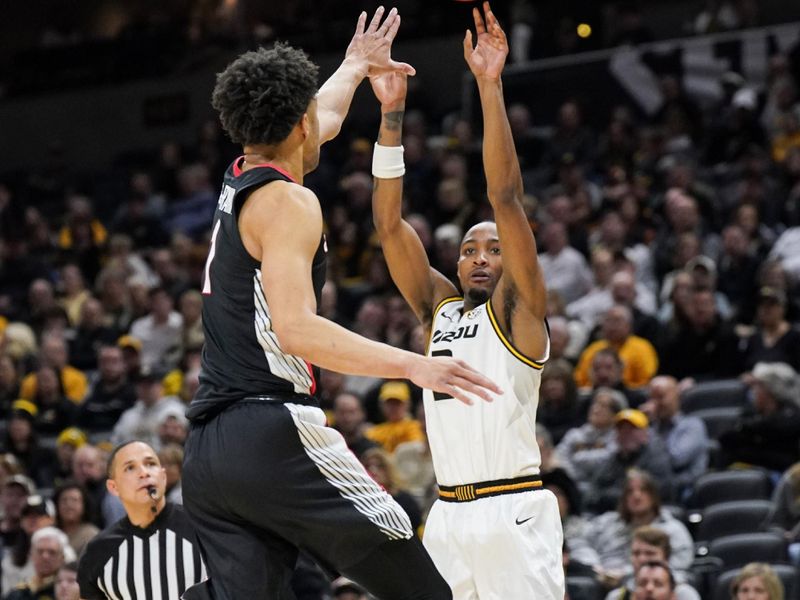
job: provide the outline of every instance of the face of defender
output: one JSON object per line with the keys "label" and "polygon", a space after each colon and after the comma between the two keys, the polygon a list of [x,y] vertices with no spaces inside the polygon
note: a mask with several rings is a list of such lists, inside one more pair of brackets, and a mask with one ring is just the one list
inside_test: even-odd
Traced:
{"label": "face of defender", "polygon": [[496,224],[489,222],[483,222],[472,227],[466,234],[461,244],[457,267],[459,280],[465,297],[469,299],[477,305],[487,301],[491,296],[503,271],[500,244]]}
{"label": "face of defender", "polygon": [[317,99],[313,98],[309,104],[305,114],[302,118],[304,126],[304,130],[307,135],[303,145],[303,166],[304,174],[313,171],[319,165],[320,148],[319,129]]}

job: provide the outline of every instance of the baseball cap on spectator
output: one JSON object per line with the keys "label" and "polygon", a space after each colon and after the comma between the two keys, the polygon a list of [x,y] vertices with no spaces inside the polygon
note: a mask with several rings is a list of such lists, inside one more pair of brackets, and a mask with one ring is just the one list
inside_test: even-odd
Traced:
{"label": "baseball cap on spectator", "polygon": [[449,223],[438,226],[434,233],[434,237],[435,241],[440,242],[447,241],[456,244],[460,244],[462,235],[461,228],[457,225],[450,223]]}
{"label": "baseball cap on spectator", "polygon": [[742,108],[750,111],[755,110],[757,103],[757,98],[754,90],[750,88],[745,87],[736,91],[732,99],[731,103],[734,108]]}
{"label": "baseball cap on spectator", "polygon": [[344,577],[340,577],[332,582],[332,590],[334,598],[346,592],[350,592],[358,594],[366,594],[365,590],[360,586],[354,582]]}
{"label": "baseball cap on spectator", "polygon": [[615,418],[615,423],[618,424],[622,422],[627,422],[639,429],[647,429],[649,425],[649,421],[644,412],[636,409],[625,409],[618,412]]}
{"label": "baseball cap on spectator", "polygon": [[120,337],[117,342],[118,346],[123,349],[130,348],[138,352],[141,352],[142,346],[142,342],[137,338],[131,335],[126,334]]}
{"label": "baseball cap on spectator", "polygon": [[52,501],[48,500],[37,494],[28,495],[25,506],[22,509],[21,516],[48,516],[54,518],[55,516],[55,509]]}
{"label": "baseball cap on spectator", "polygon": [[140,370],[136,378],[135,377],[136,382],[145,382],[162,381],[169,371],[162,367],[156,366],[143,366]]}
{"label": "baseball cap on spectator", "polygon": [[171,418],[177,419],[181,424],[186,425],[188,424],[188,420],[185,414],[185,409],[174,408],[170,408],[163,413],[159,418],[158,425],[161,425]]}
{"label": "baseball cap on spectator", "polygon": [[754,367],[752,373],[753,378],[764,386],[773,397],[780,402],[791,402],[800,403],[800,379],[797,372],[788,364],[781,362],[759,362]]}
{"label": "baseball cap on spectator", "polygon": [[76,427],[68,427],[59,434],[56,440],[56,445],[69,444],[76,448],[79,448],[88,442],[87,436],[83,431]]}
{"label": "baseball cap on spectator", "polygon": [[763,287],[759,290],[758,299],[758,303],[769,301],[777,303],[784,306],[786,305],[787,301],[786,295],[784,291],[778,288],[772,287]]}
{"label": "baseball cap on spectator", "polygon": [[398,400],[404,403],[410,402],[411,398],[411,394],[409,386],[405,382],[399,381],[390,381],[383,384],[380,389],[378,397],[381,402],[386,401],[391,399]]}
{"label": "baseball cap on spectator", "polygon": [[25,419],[31,422],[33,422],[38,413],[38,407],[31,401],[23,399],[18,399],[12,403],[11,408],[10,419],[15,417]]}
{"label": "baseball cap on spectator", "polygon": [[16,485],[23,488],[28,496],[36,493],[36,487],[33,481],[25,475],[20,474],[16,474],[9,477],[7,477],[4,483],[4,487],[8,487],[12,485]]}
{"label": "baseball cap on spectator", "polygon": [[693,258],[686,263],[685,270],[690,272],[698,268],[702,268],[711,273],[716,273],[717,269],[716,265],[712,259],[704,255],[700,255]]}

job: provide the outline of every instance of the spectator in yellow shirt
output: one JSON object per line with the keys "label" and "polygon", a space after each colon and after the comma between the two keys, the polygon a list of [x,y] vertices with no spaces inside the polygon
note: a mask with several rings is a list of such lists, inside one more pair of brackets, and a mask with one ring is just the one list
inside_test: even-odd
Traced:
{"label": "spectator in yellow shirt", "polygon": [[[83,372],[67,364],[68,351],[65,341],[57,335],[49,335],[43,340],[40,353],[42,363],[57,370],[60,377],[65,396],[77,404],[82,403],[87,391],[87,378]],[[20,398],[32,401],[36,398],[37,384],[37,373],[31,372],[22,379],[20,390]]]}
{"label": "spectator in yellow shirt", "polygon": [[388,381],[382,385],[378,396],[386,421],[372,427],[365,432],[366,437],[378,443],[388,452],[392,453],[399,444],[411,441],[422,441],[425,437],[420,422],[412,418],[410,414],[410,408],[411,392],[408,384],[402,381]]}
{"label": "spectator in yellow shirt", "polygon": [[658,371],[658,358],[656,350],[650,342],[645,339],[632,334],[632,314],[629,308],[623,305],[615,305],[605,313],[602,323],[602,338],[588,346],[581,355],[574,373],[576,384],[582,388],[591,386],[590,369],[594,355],[601,349],[610,347],[616,350],[623,364],[622,381],[628,388],[638,388],[647,384]]}

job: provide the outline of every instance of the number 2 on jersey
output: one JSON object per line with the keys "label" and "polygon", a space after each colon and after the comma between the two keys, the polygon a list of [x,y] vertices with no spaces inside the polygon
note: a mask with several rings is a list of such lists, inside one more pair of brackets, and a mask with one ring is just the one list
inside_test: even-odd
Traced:
{"label": "number 2 on jersey", "polygon": [[[451,349],[443,349],[441,350],[436,350],[431,352],[431,356],[436,357],[443,356],[452,357],[453,355]],[[444,393],[433,391],[433,397],[434,401],[453,399],[453,397],[448,395]]]}

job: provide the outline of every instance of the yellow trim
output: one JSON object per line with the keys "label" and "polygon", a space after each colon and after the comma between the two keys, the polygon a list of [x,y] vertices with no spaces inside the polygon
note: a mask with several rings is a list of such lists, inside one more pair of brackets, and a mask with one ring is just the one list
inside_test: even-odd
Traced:
{"label": "yellow trim", "polygon": [[432,339],[434,332],[434,326],[436,318],[439,312],[444,305],[451,302],[464,300],[462,296],[451,296],[445,298],[438,303],[432,314],[431,328],[428,339],[425,349],[425,355],[427,355],[429,351],[431,345]]}
{"label": "yellow trim", "polygon": [[505,336],[498,323],[492,307],[491,299],[487,301],[487,313],[494,330],[502,342],[512,355],[527,365],[535,369],[541,370],[545,364],[533,360],[525,356],[516,349]]}
{"label": "yellow trim", "polygon": [[439,496],[443,498],[452,499],[463,502],[477,499],[480,495],[492,494],[519,490],[532,489],[542,487],[543,483],[540,481],[528,481],[512,484],[508,484],[476,488],[475,484],[471,484],[455,486],[452,491],[439,490]]}
{"label": "yellow trim", "polygon": [[530,481],[528,482],[523,482],[515,484],[502,485],[478,489],[475,493],[482,494],[493,493],[520,489],[537,488],[542,486],[542,481]]}

